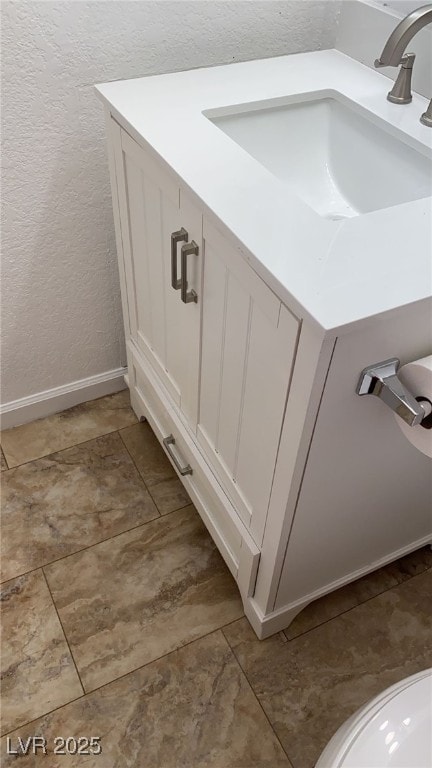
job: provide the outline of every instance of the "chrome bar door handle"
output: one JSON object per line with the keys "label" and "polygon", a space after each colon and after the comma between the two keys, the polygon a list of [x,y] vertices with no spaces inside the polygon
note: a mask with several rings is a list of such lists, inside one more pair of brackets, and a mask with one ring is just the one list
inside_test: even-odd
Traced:
{"label": "chrome bar door handle", "polygon": [[358,395],[376,395],[410,426],[415,426],[421,423],[430,413],[429,404],[424,398],[424,402],[417,401],[413,394],[403,385],[397,375],[400,362],[396,357],[370,366],[362,370],[356,391]]}
{"label": "chrome bar door handle", "polygon": [[172,434],[167,437],[163,439],[163,443],[177,470],[182,476],[190,474],[193,474],[193,471],[189,464],[182,463],[181,458],[178,454],[177,449],[175,446],[175,439]]}
{"label": "chrome bar door handle", "polygon": [[180,230],[176,231],[171,234],[171,285],[175,290],[179,290],[181,287],[181,279],[178,279],[177,270],[177,244],[180,242],[188,242],[188,232],[182,227]]}
{"label": "chrome bar door handle", "polygon": [[181,299],[184,303],[197,302],[197,293],[193,290],[188,292],[187,273],[187,259],[189,255],[198,255],[199,251],[199,247],[195,241],[191,241],[191,243],[186,244],[181,247]]}

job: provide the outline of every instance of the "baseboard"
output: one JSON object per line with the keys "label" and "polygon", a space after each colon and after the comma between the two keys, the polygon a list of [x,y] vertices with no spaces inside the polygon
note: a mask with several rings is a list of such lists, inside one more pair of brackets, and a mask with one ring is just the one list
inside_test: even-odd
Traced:
{"label": "baseboard", "polygon": [[1,429],[7,429],[42,418],[72,407],[81,403],[120,391],[126,387],[125,380],[127,373],[127,368],[118,368],[39,393],[0,405],[0,413]]}

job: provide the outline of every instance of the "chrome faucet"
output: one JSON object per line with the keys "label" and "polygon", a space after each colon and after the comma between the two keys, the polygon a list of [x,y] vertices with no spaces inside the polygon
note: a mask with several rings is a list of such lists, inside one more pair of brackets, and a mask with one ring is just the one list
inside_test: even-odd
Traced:
{"label": "chrome faucet", "polygon": [[[415,58],[415,53],[405,53],[406,48],[416,33],[432,21],[432,4],[428,4],[413,11],[409,14],[396,26],[385,45],[380,57],[375,62],[375,67],[396,66],[402,65],[393,87],[387,96],[388,101],[398,104],[406,104],[412,102],[411,85],[412,71]],[[426,111],[421,115],[420,120],[424,125],[432,127],[432,99]]]}

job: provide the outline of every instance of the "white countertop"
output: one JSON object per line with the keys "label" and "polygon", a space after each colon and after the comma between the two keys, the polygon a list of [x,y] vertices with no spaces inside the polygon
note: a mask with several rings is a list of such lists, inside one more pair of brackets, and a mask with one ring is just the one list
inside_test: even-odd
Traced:
{"label": "white countertop", "polygon": [[432,130],[419,122],[419,116],[427,108],[427,100],[415,94],[412,103],[403,107],[389,103],[386,96],[391,81],[334,49],[108,83],[96,87],[113,115],[135,139],[165,161],[184,184],[200,198],[205,209],[213,214],[231,231],[240,250],[255,270],[298,317],[314,319],[324,330],[346,330],[358,321],[415,302],[428,300],[432,287],[432,196],[338,221],[323,218],[203,115],[203,111],[244,103],[283,98],[294,94],[328,90],[336,91],[386,122],[389,133],[398,129],[404,134],[404,141],[426,155],[431,156]]}

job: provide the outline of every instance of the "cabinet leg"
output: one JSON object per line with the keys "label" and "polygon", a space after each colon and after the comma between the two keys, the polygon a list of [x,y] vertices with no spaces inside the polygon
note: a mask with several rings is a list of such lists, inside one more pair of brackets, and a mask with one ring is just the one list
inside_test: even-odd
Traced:
{"label": "cabinet leg", "polygon": [[247,598],[243,602],[245,614],[257,636],[261,640],[265,639],[287,628],[298,614],[312,601],[310,599],[292,606],[287,606],[274,612],[264,615],[255,602],[253,598]]}
{"label": "cabinet leg", "polygon": [[147,421],[147,415],[143,411],[143,407],[140,399],[136,396],[133,388],[131,388],[130,391],[131,402],[131,406],[133,410],[139,421],[139,422],[143,422]]}

